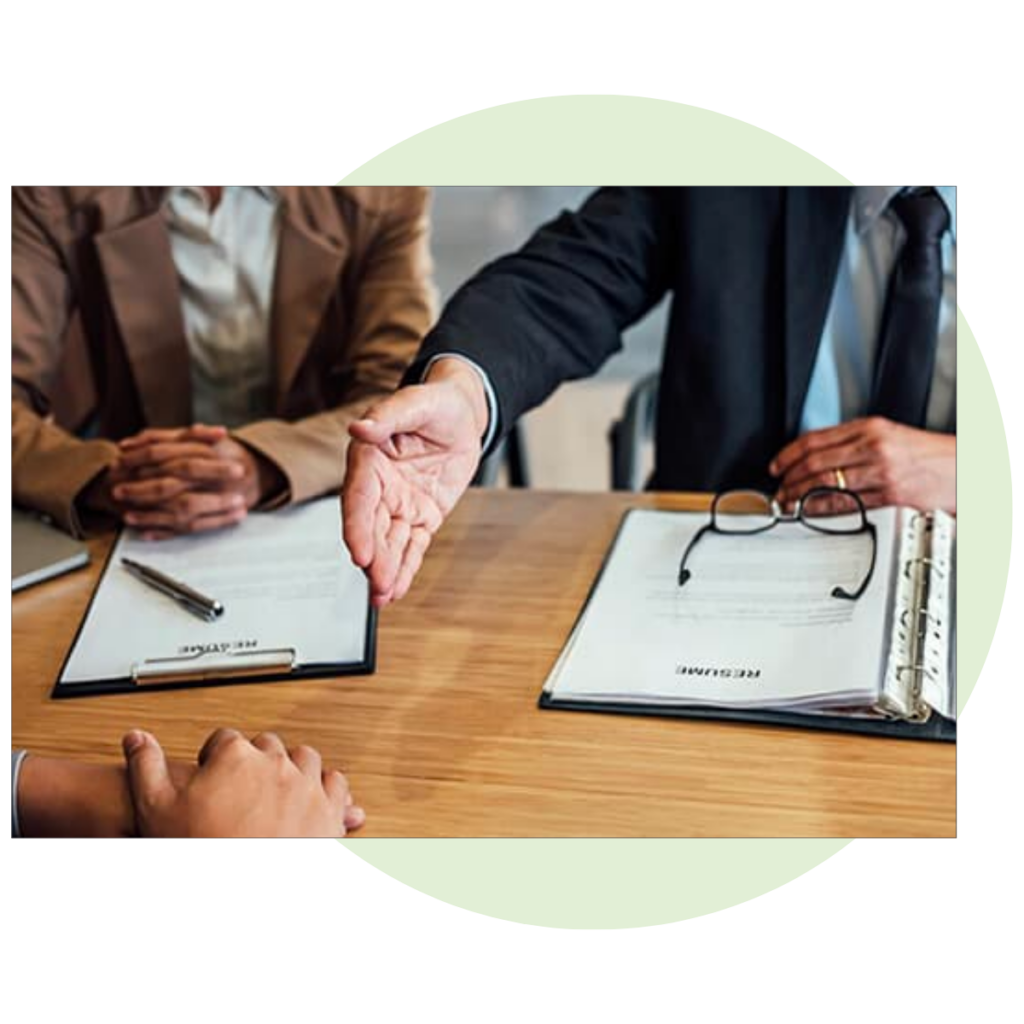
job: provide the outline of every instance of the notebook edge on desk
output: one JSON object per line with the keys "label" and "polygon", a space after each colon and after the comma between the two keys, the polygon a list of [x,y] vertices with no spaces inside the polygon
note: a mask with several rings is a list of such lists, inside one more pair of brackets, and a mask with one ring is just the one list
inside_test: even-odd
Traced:
{"label": "notebook edge on desk", "polygon": [[[12,573],[12,595],[89,565],[92,557],[86,544],[55,527],[49,519],[12,503],[11,535]],[[27,545],[33,567],[15,576],[15,557],[19,544]],[[46,548],[56,548],[58,554],[54,557],[45,553]]]}

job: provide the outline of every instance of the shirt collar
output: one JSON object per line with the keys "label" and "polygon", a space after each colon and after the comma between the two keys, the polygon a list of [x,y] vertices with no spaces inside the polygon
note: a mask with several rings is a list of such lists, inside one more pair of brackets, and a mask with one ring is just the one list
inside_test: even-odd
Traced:
{"label": "shirt collar", "polygon": [[[854,190],[854,224],[858,235],[865,235],[886,211],[891,201],[905,186],[856,186]],[[950,214],[950,233],[952,240],[956,240],[956,186],[935,186],[936,190],[945,203]]]}
{"label": "shirt collar", "polygon": [[[185,197],[189,197],[200,203],[205,207],[208,203],[206,194],[200,186],[170,186],[168,191],[167,202]],[[250,189],[269,201],[275,204],[279,201],[279,195],[276,186],[242,186],[241,188]]]}

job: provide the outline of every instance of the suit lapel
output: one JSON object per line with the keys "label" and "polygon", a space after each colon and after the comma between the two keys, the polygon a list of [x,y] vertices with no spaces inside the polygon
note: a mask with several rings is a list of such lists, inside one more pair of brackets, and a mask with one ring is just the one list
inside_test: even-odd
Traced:
{"label": "suit lapel", "polygon": [[[347,251],[346,234],[332,202],[325,198],[323,216],[332,219],[324,234],[308,227],[300,209],[296,190],[279,186],[278,191],[282,198],[282,219],[271,316],[271,341],[276,367],[276,404],[279,413],[283,413],[295,379],[323,317],[325,308],[338,283],[338,279]],[[323,221],[318,215],[318,228]]]}
{"label": "suit lapel", "polygon": [[95,244],[110,300],[148,426],[174,426],[190,423],[192,413],[191,380],[179,285],[162,209],[95,237]]}
{"label": "suit lapel", "polygon": [[786,190],[785,289],[786,433],[788,438],[795,437],[834,287],[850,205],[851,189],[847,187],[791,187]]}

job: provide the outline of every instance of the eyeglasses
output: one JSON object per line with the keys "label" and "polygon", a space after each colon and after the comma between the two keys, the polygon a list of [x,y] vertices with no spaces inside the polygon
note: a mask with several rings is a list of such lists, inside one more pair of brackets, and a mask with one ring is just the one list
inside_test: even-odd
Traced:
{"label": "eyeglasses", "polygon": [[678,583],[681,588],[691,579],[692,573],[687,564],[694,549],[704,536],[710,533],[734,536],[760,534],[782,523],[798,523],[819,533],[844,536],[869,535],[871,539],[871,559],[868,571],[860,586],[851,591],[837,585],[831,591],[831,597],[852,601],[859,599],[869,586],[875,567],[877,555],[877,533],[875,525],[869,522],[863,501],[852,491],[829,487],[813,489],[797,502],[792,513],[785,513],[774,498],[757,491],[728,491],[717,495],[712,505],[710,522],[695,534],[685,549],[679,566]]}

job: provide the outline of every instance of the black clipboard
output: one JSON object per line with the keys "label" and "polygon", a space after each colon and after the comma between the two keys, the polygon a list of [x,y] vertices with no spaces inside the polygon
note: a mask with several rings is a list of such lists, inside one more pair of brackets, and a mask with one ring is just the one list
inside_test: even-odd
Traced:
{"label": "black clipboard", "polygon": [[51,699],[71,699],[80,697],[196,688],[373,674],[376,670],[377,612],[367,596],[367,614],[363,658],[355,662],[298,664],[294,648],[283,647],[233,653],[220,651],[215,658],[211,652],[192,655],[171,655],[151,658],[133,667],[132,674],[124,677],[76,682],[61,682],[118,546],[116,539],[108,553],[98,580],[63,661],[51,694]]}
{"label": "black clipboard", "polygon": [[[934,712],[926,722],[914,722],[885,718],[868,718],[757,709],[738,709],[697,706],[660,705],[611,701],[594,701],[552,696],[545,687],[539,698],[538,707],[543,710],[569,711],[708,721],[728,721],[747,724],[829,731],[891,738],[956,742],[956,723]],[[588,607],[597,591],[628,518],[633,509],[624,514],[565,643],[569,642],[581,623]]]}

